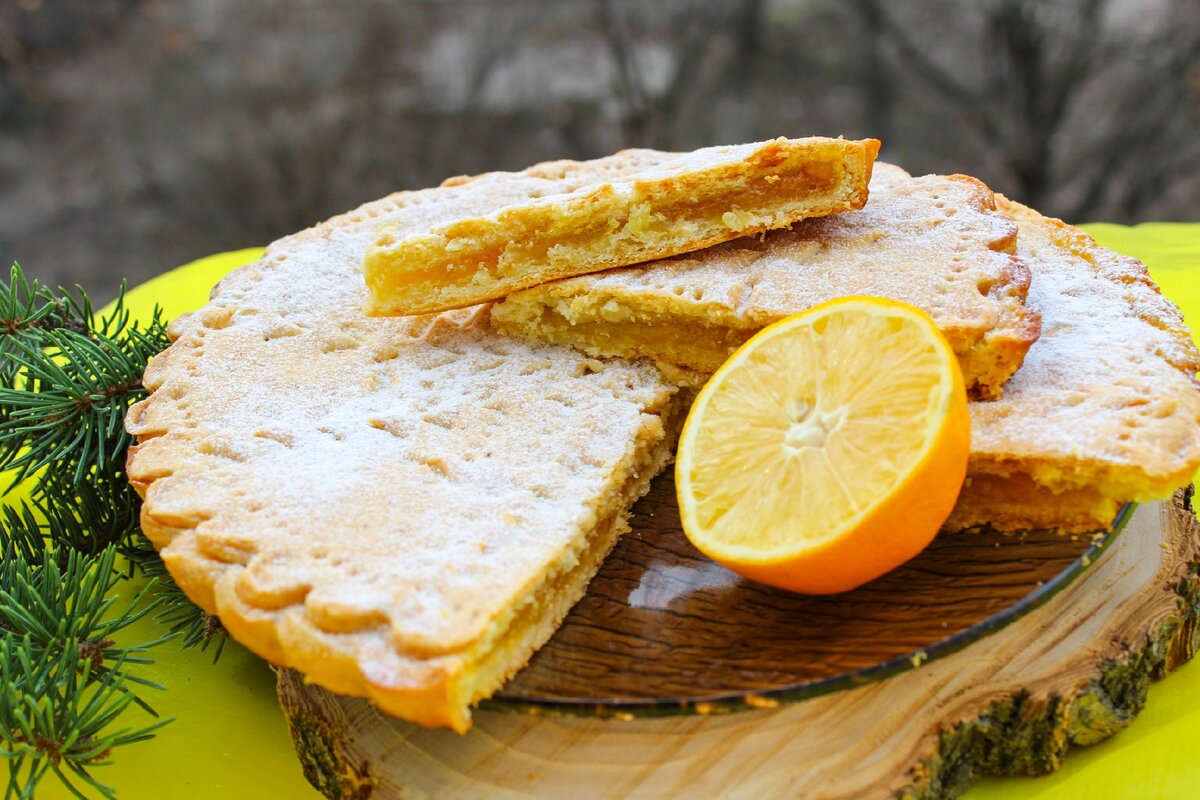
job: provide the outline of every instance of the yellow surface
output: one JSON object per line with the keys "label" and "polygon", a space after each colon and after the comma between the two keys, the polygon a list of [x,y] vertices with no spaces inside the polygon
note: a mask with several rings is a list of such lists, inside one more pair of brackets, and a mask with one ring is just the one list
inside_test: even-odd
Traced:
{"label": "yellow surface", "polygon": [[[157,663],[143,673],[167,685],[167,692],[151,692],[149,698],[163,715],[176,718],[155,740],[122,750],[113,766],[94,770],[98,778],[119,788],[123,800],[303,800],[318,797],[301,775],[273,690],[273,676],[262,662],[231,642],[215,667],[209,654],[164,647],[155,652]],[[1189,800],[1200,795],[1200,663],[1193,662],[1151,687],[1148,705],[1134,725],[1106,742],[1071,752],[1061,773],[1037,779],[988,780],[966,794],[967,800],[1009,800],[1016,797],[1049,800]],[[1129,227],[1101,224],[1086,226],[1104,245],[1143,259],[1168,296],[1180,305],[1193,331],[1200,330],[1200,224],[1151,224]],[[129,300],[135,313],[145,313],[158,301],[170,316],[202,306],[212,285],[228,270],[255,257],[256,249],[216,256],[175,270],[132,291]],[[37,797],[52,800],[68,797],[48,778]],[[154,636],[149,622],[127,635]]]}

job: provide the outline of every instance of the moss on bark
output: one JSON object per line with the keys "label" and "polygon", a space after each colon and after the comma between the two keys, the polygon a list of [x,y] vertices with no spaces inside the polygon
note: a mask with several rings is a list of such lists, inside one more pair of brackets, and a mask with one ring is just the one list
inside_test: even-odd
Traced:
{"label": "moss on bark", "polygon": [[337,744],[338,739],[320,716],[296,703],[287,701],[280,695],[281,703],[304,775],[311,785],[329,800],[369,800],[377,784],[366,762],[356,768]]}
{"label": "moss on bark", "polygon": [[[1177,615],[1168,618],[1147,634],[1140,646],[1103,665],[1097,678],[1080,686],[1070,698],[1054,695],[1035,699],[1023,692],[995,703],[975,720],[958,724],[940,735],[937,753],[923,761],[910,772],[911,784],[896,795],[903,800],[946,800],[958,797],[982,776],[1042,775],[1057,770],[1070,746],[1096,744],[1129,725],[1144,707],[1150,683],[1162,677],[1192,657],[1200,645],[1200,563],[1189,563],[1186,575],[1173,587],[1179,596]],[[1193,492],[1190,488],[1175,500],[1192,513]]]}

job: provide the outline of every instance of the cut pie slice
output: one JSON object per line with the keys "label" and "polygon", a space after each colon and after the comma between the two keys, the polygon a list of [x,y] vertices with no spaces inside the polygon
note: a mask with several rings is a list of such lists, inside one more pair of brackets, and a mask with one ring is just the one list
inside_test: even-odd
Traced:
{"label": "cut pie slice", "polygon": [[[369,293],[367,307],[369,314],[415,314],[469,306],[548,281],[684,253],[789,224],[802,219],[861,207],[867,198],[867,187],[879,143],[815,137],[706,148],[684,154],[632,149],[594,162],[554,162],[517,175],[490,174],[484,180],[517,180],[529,186],[529,197],[488,213],[440,220],[424,229],[402,224],[385,224],[363,263]],[[443,187],[468,187],[480,178],[454,178]]]}
{"label": "cut pie slice", "polygon": [[1037,314],[1024,306],[1030,272],[1015,254],[1016,224],[996,211],[993,193],[979,181],[965,176],[927,176],[915,179],[894,165],[875,164],[868,203],[860,210],[805,221],[759,238],[746,238],[646,266],[566,279],[513,294],[492,309],[493,321],[501,331],[531,339],[574,346],[594,355],[650,358],[663,365],[709,375],[739,346],[767,325],[831,299],[851,295],[878,296],[914,305],[929,314],[953,347],[972,397],[997,397],[1039,332]]}
{"label": "cut pie slice", "polygon": [[1123,502],[1162,499],[1190,481],[1200,465],[1200,387],[1196,380],[1200,357],[1177,308],[1162,295],[1140,262],[1104,249],[1081,230],[1000,197],[1000,208],[1019,224],[1018,251],[1034,275],[1027,303],[1042,315],[1043,331],[999,401],[971,403],[972,447],[967,482],[946,527],[954,530],[988,525],[1003,530],[1054,528],[1070,533],[1107,529]]}
{"label": "cut pie slice", "polygon": [[144,379],[151,396],[131,409],[127,424],[140,443],[129,453],[128,476],[145,497],[141,523],[179,585],[206,611],[217,614],[236,639],[275,664],[293,667],[333,691],[372,698],[384,711],[427,725],[468,728],[471,703],[494,692],[551,635],[623,530],[628,509],[667,462],[681,419],[679,394],[649,364],[594,360],[567,348],[528,344],[490,332],[485,308],[410,318],[368,318],[360,312],[366,295],[358,269],[380,221],[422,230],[437,221],[481,213],[526,197],[524,183],[485,176],[463,186],[394,195],[273,244],[261,260],[226,277],[204,309],[172,325],[173,346],[154,359]]}

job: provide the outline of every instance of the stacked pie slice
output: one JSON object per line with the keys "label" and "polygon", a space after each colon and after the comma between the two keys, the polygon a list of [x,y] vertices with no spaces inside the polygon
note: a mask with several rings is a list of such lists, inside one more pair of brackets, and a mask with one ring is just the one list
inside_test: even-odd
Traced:
{"label": "stacked pie slice", "polygon": [[972,403],[972,449],[967,482],[947,526],[953,530],[988,525],[1003,530],[1051,528],[1074,533],[1107,529],[1122,503],[1163,498],[1190,481],[1200,466],[1200,391],[1196,379],[1200,356],[1176,306],[1164,297],[1139,261],[1107,251],[1080,230],[1001,197],[1000,208],[1019,225],[1018,254],[1029,266],[1033,277],[1027,304],[1042,316],[1042,333],[997,401]]}
{"label": "stacked pie slice", "polygon": [[[982,183],[962,176],[913,178],[895,167],[873,164],[877,141],[787,140],[682,155],[633,150],[593,162],[552,162],[520,172],[452,179],[439,188],[395,194],[273,244],[261,260],[226,277],[203,309],[172,324],[173,345],[153,361],[144,379],[151,396],[130,411],[129,478],[144,496],[143,526],[181,587],[252,650],[335,691],[372,698],[383,710],[423,724],[467,729],[472,703],[493,693],[551,635],[623,530],[630,507],[668,461],[692,391],[741,342],[770,322],[840,294],[881,295],[923,307],[951,341],[975,398],[972,472],[950,526],[1089,530],[1106,527],[1120,502],[1165,496],[1200,467],[1200,396],[1194,378],[1200,360],[1174,307],[1162,298],[1139,263],[1106,252],[1076,230],[995,196]],[[377,314],[468,307],[415,317]]]}
{"label": "stacked pie slice", "polygon": [[[476,215],[466,215],[424,230],[399,221],[386,223],[364,259],[364,275],[371,292],[369,309],[372,313],[411,314],[439,311],[476,304],[552,280],[688,252],[733,239],[787,226],[799,220],[862,207],[879,141],[812,138],[706,148],[684,154],[632,149],[581,167],[574,162],[554,162],[530,168],[517,179],[529,186],[528,198]],[[460,186],[478,179],[453,178],[444,187]],[[512,180],[517,176],[498,174],[483,178],[492,181]]]}
{"label": "stacked pie slice", "polygon": [[876,164],[865,208],[807,221],[757,239],[739,240],[690,255],[543,285],[510,295],[491,310],[497,329],[527,339],[569,344],[591,354],[650,358],[668,373],[684,366],[701,377],[715,370],[737,346],[766,325],[834,297],[857,294],[876,295],[913,304],[928,312],[955,350],[972,396],[972,455],[967,483],[947,526],[952,531],[990,526],[1004,530],[1048,528],[1074,533],[1106,529],[1123,503],[1164,497],[1188,481],[1200,465],[1200,396],[1196,381],[1200,357],[1176,307],[1162,296],[1141,263],[1105,250],[1079,230],[1000,197],[965,175],[912,177],[893,165]]}
{"label": "stacked pie slice", "polygon": [[767,325],[832,298],[853,295],[875,295],[912,304],[927,312],[947,337],[960,362],[968,388],[975,397],[997,397],[1038,335],[1038,314],[1025,306],[1031,270],[1016,254],[1017,225],[997,211],[993,193],[978,180],[960,175],[913,178],[897,167],[879,163],[870,184],[870,201],[864,209],[804,221],[761,237],[744,238],[685,256],[546,284],[512,294],[492,309],[492,320],[502,332],[577,347],[593,355],[648,358],[667,368],[711,374],[748,338]]}

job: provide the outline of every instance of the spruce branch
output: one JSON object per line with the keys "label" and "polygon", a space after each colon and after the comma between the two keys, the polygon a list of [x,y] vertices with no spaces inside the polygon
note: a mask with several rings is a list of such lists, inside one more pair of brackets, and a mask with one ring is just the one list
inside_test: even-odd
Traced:
{"label": "spruce branch", "polygon": [[0,385],[0,469],[13,470],[18,483],[51,463],[66,461],[73,463],[75,483],[84,480],[85,473],[112,474],[120,472],[125,451],[132,442],[122,423],[129,406],[146,395],[140,379],[150,358],[170,344],[159,308],[143,326],[132,322],[124,297],[123,283],[111,311],[97,320],[85,291],[76,286],[75,294],[60,289],[57,294],[28,280],[15,264],[8,284],[0,287],[0,349],[5,367]]}
{"label": "spruce branch", "polygon": [[166,627],[170,635],[179,637],[182,648],[198,647],[202,652],[214,645],[212,663],[218,662],[229,635],[217,616],[206,613],[193,603],[169,576],[162,562],[160,558],[145,567],[145,575],[158,578],[156,597],[163,605],[154,618]]}
{"label": "spruce branch", "polygon": [[[160,558],[139,531],[140,500],[124,474],[125,453],[132,440],[123,427],[128,407],[147,394],[140,381],[149,360],[170,343],[159,308],[147,322],[135,323],[124,302],[124,283],[110,313],[97,316],[83,289],[52,291],[31,280],[14,264],[7,284],[0,280],[0,468],[16,478],[0,495],[27,478],[33,483],[29,499],[5,504],[0,512],[0,757],[10,762],[5,797],[33,797],[42,778],[53,773],[74,796],[116,797],[114,789],[99,782],[91,771],[109,762],[114,749],[150,738],[165,720],[138,727],[117,728],[127,712],[157,716],[141,695],[146,688],[162,688],[136,673],[150,649],[172,638],[203,649],[214,642],[219,656],[225,636],[217,621],[192,604],[170,579]],[[130,643],[130,625],[149,616],[168,629],[154,640]],[[141,581],[128,602],[118,603],[117,585],[126,578]]]}
{"label": "spruce branch", "polygon": [[[81,288],[76,287],[76,295],[62,289],[57,295],[36,281],[30,281],[15,262],[10,269],[10,281],[6,284],[0,283],[0,356],[8,353],[13,342],[43,330],[66,329],[85,334],[93,328],[94,317],[90,302]],[[115,308],[123,310],[123,285]],[[6,357],[4,363],[7,368],[9,363]]]}
{"label": "spruce branch", "polygon": [[[5,637],[16,636],[27,640],[32,652],[59,651],[70,644],[89,662],[94,676],[101,677],[112,671],[114,664],[150,664],[144,652],[174,637],[170,633],[148,642],[127,646],[116,645],[121,632],[159,607],[161,600],[151,599],[156,582],[148,581],[118,613],[112,613],[118,604],[113,591],[122,578],[116,567],[116,548],[110,547],[93,556],[71,550],[63,560],[54,550],[45,550],[37,560],[24,560],[9,549],[0,568],[0,627]],[[129,681],[161,689],[157,684],[129,675]]]}
{"label": "spruce branch", "polygon": [[19,505],[4,505],[2,513],[2,522],[0,522],[0,550],[6,563],[10,560],[17,560],[29,563],[40,560],[46,549],[46,532],[31,503],[23,502]]}
{"label": "spruce branch", "polygon": [[90,304],[80,290],[76,297],[63,290],[58,296],[35,280],[29,281],[18,264],[13,263],[10,272],[10,282],[0,290],[0,334],[13,335],[30,330],[68,327],[84,333],[91,328],[92,312]]}
{"label": "spruce branch", "polygon": [[18,481],[54,462],[74,461],[74,480],[79,483],[90,468],[102,472],[117,471],[132,440],[123,427],[123,416],[132,402],[144,395],[138,360],[127,356],[110,338],[95,334],[90,336],[63,329],[44,332],[38,339],[17,338],[11,358],[38,388],[0,389],[0,405],[7,409],[7,418],[0,425],[0,440],[21,441],[24,450],[7,449],[7,462],[0,465],[16,472]]}
{"label": "spruce branch", "polygon": [[78,798],[86,798],[79,783],[106,798],[116,798],[115,789],[99,782],[89,770],[109,763],[114,749],[152,738],[156,731],[171,720],[160,720],[141,727],[112,730],[113,725],[136,698],[124,685],[126,673],[121,669],[108,670],[103,676],[94,675],[89,658],[82,658],[76,645],[70,642],[58,652],[32,650],[26,640],[7,637],[0,641],[0,676],[5,688],[0,693],[0,755],[10,762],[6,797],[34,798],[39,782],[51,772]]}
{"label": "spruce branch", "polygon": [[77,484],[71,483],[70,476],[52,472],[45,476],[30,499],[4,505],[0,512],[0,547],[11,546],[16,557],[29,561],[38,560],[44,551],[54,551],[63,567],[71,551],[95,557],[112,545],[120,555],[131,559],[131,568],[137,566],[132,557],[140,553],[139,499],[122,477],[90,476],[88,482]]}
{"label": "spruce branch", "polygon": [[139,552],[140,528],[139,514],[141,501],[121,472],[106,473],[94,472],[85,475],[82,482],[77,483],[72,480],[75,468],[70,463],[57,465],[43,476],[34,492],[37,510],[45,521],[43,534],[59,552],[76,551],[93,556],[113,545],[120,554],[131,559]]}
{"label": "spruce branch", "polygon": [[[129,667],[150,662],[144,653],[170,636],[133,644],[118,644],[129,626],[156,610],[158,601],[147,601],[155,585],[149,583],[120,609],[113,591],[120,577],[115,568],[116,548],[110,547],[93,557],[71,550],[63,567],[53,549],[44,549],[36,560],[23,557],[11,537],[6,537],[0,582],[0,755],[9,761],[8,797],[33,797],[38,783],[53,772],[77,797],[83,797],[78,782],[109,798],[115,793],[92,776],[88,769],[105,764],[112,749],[149,738],[166,720],[139,728],[111,730],[116,720],[132,703],[157,716],[133,687],[162,687],[133,673]],[[28,524],[28,513],[10,516]]]}

